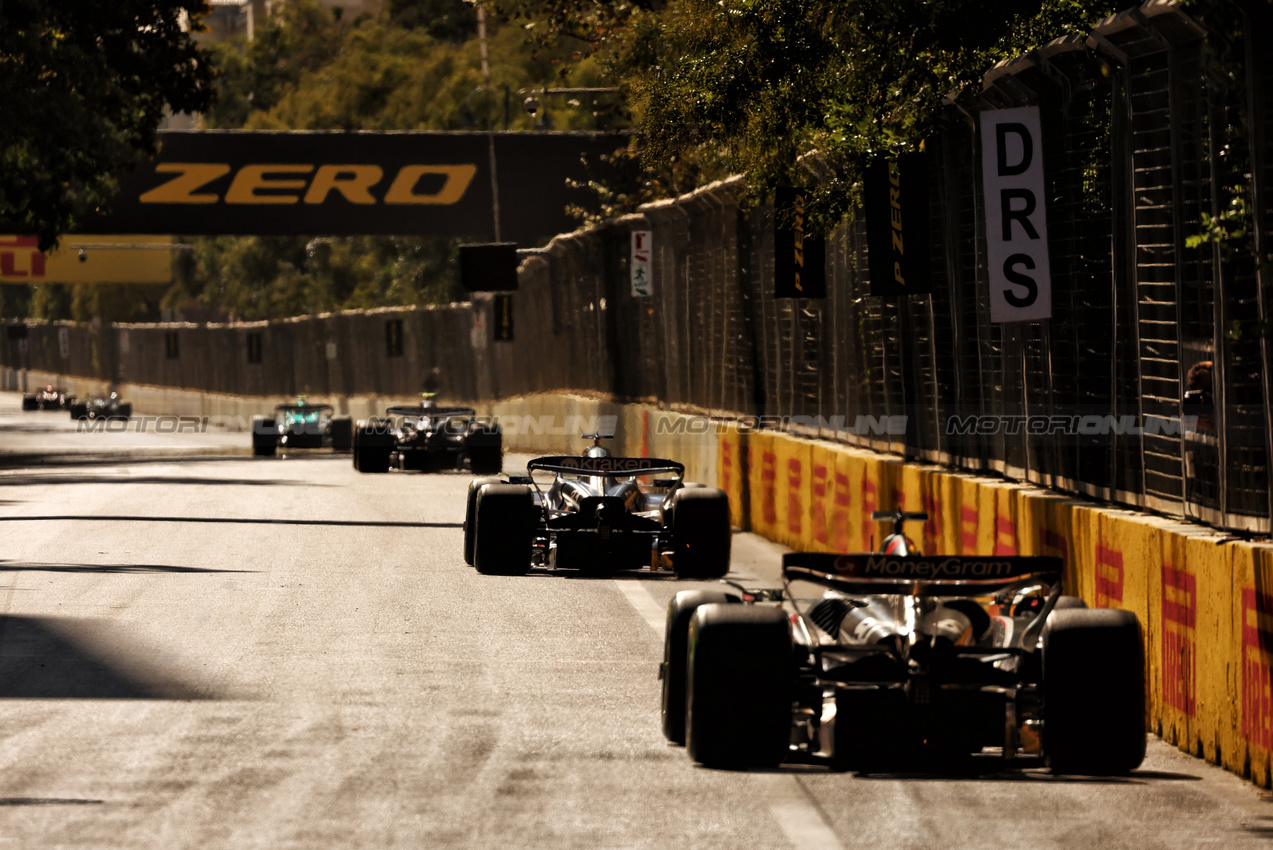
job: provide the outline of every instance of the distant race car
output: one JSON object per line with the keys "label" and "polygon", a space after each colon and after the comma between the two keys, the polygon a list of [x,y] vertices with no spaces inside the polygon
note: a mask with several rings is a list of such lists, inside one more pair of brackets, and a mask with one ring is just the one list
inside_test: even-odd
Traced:
{"label": "distant race car", "polygon": [[875,515],[896,524],[881,553],[851,555],[796,553],[783,556],[783,589],[679,592],[669,604],[662,677],[662,729],[669,740],[686,745],[692,759],[710,767],[769,768],[786,761],[825,761],[859,771],[915,764],[967,766],[969,757],[1039,758],[1057,774],[1122,775],[1141,765],[1146,749],[1144,650],[1137,616],[1124,610],[1088,609],[1079,598],[1062,595],[1060,558],[1038,557],[921,556],[901,532],[902,521],[926,515],[889,513]]}
{"label": "distant race car", "polygon": [[70,395],[63,389],[59,389],[50,384],[36,393],[23,396],[22,409],[26,411],[45,410],[58,410],[69,409],[76,399]]}
{"label": "distant race car", "polygon": [[72,419],[83,420],[109,419],[114,420],[128,420],[131,416],[131,403],[125,402],[120,399],[117,393],[112,392],[107,397],[95,396],[83,401],[76,401],[70,405],[70,415]]}
{"label": "distant race car", "polygon": [[354,434],[353,463],[356,469],[365,473],[386,473],[391,468],[429,472],[467,469],[475,474],[484,475],[500,473],[503,463],[502,431],[499,425],[478,417],[474,409],[461,407],[437,407],[427,398],[423,405],[411,407],[390,407],[383,418],[360,422]]}
{"label": "distant race car", "polygon": [[[599,442],[607,435],[585,435],[595,442],[582,457],[541,457],[527,463],[528,476],[504,482],[497,478],[478,478],[470,484],[465,525],[465,561],[484,574],[524,575],[532,566],[602,572],[669,565],[679,578],[721,578],[729,569],[732,531],[727,493],[683,482],[684,466],[666,459],[613,457]],[[643,484],[649,476],[663,476]]]}
{"label": "distant race car", "polygon": [[263,417],[254,419],[252,442],[253,454],[259,456],[272,456],[279,449],[310,449],[329,448],[339,451],[349,451],[353,442],[353,423],[350,417],[334,416],[334,407],[324,404],[310,404],[302,396],[296,404],[276,406],[273,417]]}

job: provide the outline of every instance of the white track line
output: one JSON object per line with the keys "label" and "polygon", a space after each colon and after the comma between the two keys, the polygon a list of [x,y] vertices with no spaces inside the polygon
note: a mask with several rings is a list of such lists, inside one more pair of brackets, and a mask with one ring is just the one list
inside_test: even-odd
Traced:
{"label": "white track line", "polygon": [[[773,817],[790,843],[801,850],[843,850],[843,846],[797,776],[783,773],[755,774],[751,779],[760,787]],[[637,612],[657,634],[662,634],[665,628],[665,611],[640,581],[631,580],[614,580],[614,584]]]}

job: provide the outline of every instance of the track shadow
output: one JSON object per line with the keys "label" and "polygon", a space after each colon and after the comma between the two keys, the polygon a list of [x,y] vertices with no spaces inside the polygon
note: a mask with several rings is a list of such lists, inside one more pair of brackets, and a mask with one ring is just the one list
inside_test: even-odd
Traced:
{"label": "track shadow", "polygon": [[188,574],[217,573],[255,573],[255,570],[215,569],[166,565],[142,564],[74,564],[52,563],[27,563],[13,562],[0,559],[0,572],[22,572],[27,571],[114,574],[153,573]]}
{"label": "track shadow", "polygon": [[361,521],[248,518],[185,517],[88,515],[42,515],[38,516],[0,516],[0,522],[66,521],[184,523],[247,524],[352,527],[373,528],[379,527],[394,528],[462,528],[464,523],[454,522]]}
{"label": "track shadow", "polygon": [[334,485],[296,480],[270,479],[212,478],[182,476],[85,475],[64,474],[37,474],[26,476],[5,476],[0,479],[0,486],[30,486],[96,484],[150,484],[171,485],[176,484],[258,486],[302,486],[308,488],[330,487]]}
{"label": "track shadow", "polygon": [[154,662],[156,653],[130,643],[115,630],[101,621],[0,616],[0,699],[122,699],[193,700],[216,699],[211,693],[192,684],[170,670],[161,670]]}

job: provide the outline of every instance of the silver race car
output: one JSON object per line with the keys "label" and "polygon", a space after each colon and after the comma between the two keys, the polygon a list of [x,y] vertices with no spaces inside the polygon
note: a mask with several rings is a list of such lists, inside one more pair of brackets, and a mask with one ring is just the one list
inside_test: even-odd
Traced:
{"label": "silver race car", "polygon": [[1138,620],[1130,611],[1087,608],[1079,598],[1062,595],[1060,559],[1047,557],[922,556],[900,530],[904,520],[926,518],[923,514],[876,513],[876,519],[892,519],[896,526],[879,553],[849,555],[794,553],[783,556],[783,589],[679,592],[669,605],[664,654],[662,720],[666,738],[686,745],[691,759],[712,767],[765,768],[787,761],[821,762],[862,770],[924,765],[938,768],[989,762],[997,766],[1025,757],[1063,774],[1125,774],[1140,765],[1146,748],[1144,652]]}
{"label": "silver race car", "polygon": [[616,570],[669,568],[680,578],[720,578],[728,572],[732,531],[728,499],[724,492],[684,482],[684,466],[668,459],[614,457],[599,442],[611,435],[591,435],[594,444],[580,457],[557,456],[536,458],[527,464],[528,476],[508,479],[478,478],[470,484],[465,525],[465,561],[484,574],[524,574],[533,566],[607,573]]}

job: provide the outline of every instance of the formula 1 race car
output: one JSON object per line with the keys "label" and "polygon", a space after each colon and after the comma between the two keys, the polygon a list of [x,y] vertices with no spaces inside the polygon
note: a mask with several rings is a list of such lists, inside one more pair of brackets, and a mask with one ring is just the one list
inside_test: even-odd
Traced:
{"label": "formula 1 race car", "polygon": [[[923,763],[940,769],[969,764],[973,757],[1039,757],[1053,772],[1096,775],[1125,774],[1141,764],[1146,748],[1144,652],[1138,620],[1130,611],[1086,608],[1082,600],[1061,594],[1061,560],[1047,557],[921,556],[901,533],[902,521],[925,515],[888,513],[875,516],[896,522],[883,553],[850,555],[795,553],[783,556],[783,589],[679,592],[669,604],[662,677],[662,723],[666,738],[686,745],[692,759],[712,767],[765,768],[787,761],[821,762],[862,771]],[[802,599],[800,587],[822,592]]]}
{"label": "formula 1 race car", "polygon": [[95,396],[85,401],[76,401],[70,405],[70,415],[73,420],[128,420],[131,416],[131,403],[123,402],[116,393],[112,392],[107,397]]}
{"label": "formula 1 race car", "polygon": [[70,408],[75,401],[74,396],[69,395],[65,390],[56,388],[51,384],[36,393],[23,396],[22,409],[26,411],[61,410]]}
{"label": "formula 1 race car", "polygon": [[365,473],[386,473],[391,468],[429,472],[464,469],[480,475],[498,474],[503,466],[502,430],[499,425],[478,417],[474,408],[438,407],[427,398],[422,405],[413,407],[391,407],[386,412],[386,418],[360,422],[354,434],[353,461],[355,469]]}
{"label": "formula 1 race car", "polygon": [[273,417],[260,417],[253,420],[252,453],[257,456],[273,456],[278,449],[308,449],[329,448],[339,451],[349,451],[353,442],[353,421],[348,417],[334,416],[334,407],[324,404],[312,405],[302,396],[294,405],[277,405]]}
{"label": "formula 1 race car", "polygon": [[[527,463],[528,476],[504,482],[497,478],[478,478],[470,484],[465,525],[465,560],[483,574],[524,575],[532,566],[605,572],[646,567],[659,570],[669,563],[678,578],[721,578],[729,569],[732,528],[727,493],[683,482],[684,466],[666,459],[613,457],[599,442],[608,435],[584,435],[595,442],[582,457],[541,457]],[[641,478],[670,475],[642,483]]]}

